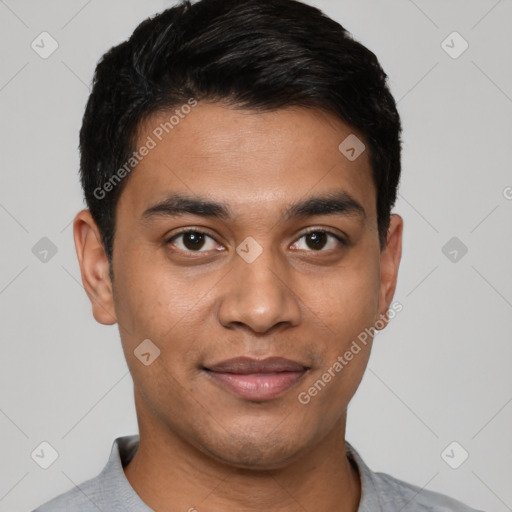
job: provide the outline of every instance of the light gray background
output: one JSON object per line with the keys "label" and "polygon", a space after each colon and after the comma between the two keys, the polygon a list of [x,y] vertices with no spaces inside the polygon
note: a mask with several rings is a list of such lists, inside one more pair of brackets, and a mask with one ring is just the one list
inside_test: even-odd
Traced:
{"label": "light gray background", "polygon": [[[511,374],[512,260],[512,123],[512,4],[510,0],[451,1],[401,0],[310,1],[344,25],[359,40],[376,53],[388,75],[404,124],[403,177],[396,211],[405,218],[403,258],[396,297],[404,309],[376,339],[368,370],[350,407],[347,437],[374,470],[383,471],[422,487],[446,493],[485,511],[512,511],[512,378]],[[175,3],[161,0],[53,1],[0,0],[0,36],[2,63],[0,72],[1,144],[0,224],[2,239],[0,278],[1,355],[0,362],[0,511],[23,512],[99,473],[107,460],[114,437],[137,432],[131,381],[123,355],[116,326],[106,327],[95,323],[81,281],[72,238],[71,220],[83,204],[78,178],[78,132],[95,65],[105,50],[127,38],[141,20]],[[60,453],[55,463],[44,471],[31,458],[31,452],[44,440]],[[60,46],[48,59],[42,59],[30,46],[42,31],[48,31]],[[440,455],[453,440],[469,452],[469,458],[457,469],[452,469]],[[469,48],[455,60],[440,45],[455,30],[469,43]],[[44,264],[32,252],[33,245],[46,236],[57,246],[57,253]],[[468,253],[453,263],[441,250],[454,235],[468,247]]]}

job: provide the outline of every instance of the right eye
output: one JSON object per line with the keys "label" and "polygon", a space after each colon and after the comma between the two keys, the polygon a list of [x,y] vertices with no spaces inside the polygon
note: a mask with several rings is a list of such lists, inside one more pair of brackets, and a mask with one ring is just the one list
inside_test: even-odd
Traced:
{"label": "right eye", "polygon": [[[165,241],[171,244],[178,248],[180,250],[186,252],[208,252],[208,250],[215,250],[215,245],[210,243],[210,248],[205,250],[201,250],[206,245],[208,245],[207,241],[208,239],[214,242],[213,238],[207,234],[198,230],[186,229],[174,235]],[[175,241],[181,238],[180,242],[176,243]]]}

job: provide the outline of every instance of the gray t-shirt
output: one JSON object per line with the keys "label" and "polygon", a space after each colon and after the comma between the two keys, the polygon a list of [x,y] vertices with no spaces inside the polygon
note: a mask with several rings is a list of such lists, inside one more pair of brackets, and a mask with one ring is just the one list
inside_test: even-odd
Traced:
{"label": "gray t-shirt", "polygon": [[[136,493],[124,475],[123,466],[127,465],[137,450],[139,441],[139,435],[117,437],[113,443],[109,460],[99,475],[54,498],[32,512],[153,512]],[[356,450],[347,442],[347,453],[358,469],[362,486],[362,492],[358,512],[464,512],[480,512],[444,495],[429,491],[397,479],[385,473],[373,472],[364,462]]]}

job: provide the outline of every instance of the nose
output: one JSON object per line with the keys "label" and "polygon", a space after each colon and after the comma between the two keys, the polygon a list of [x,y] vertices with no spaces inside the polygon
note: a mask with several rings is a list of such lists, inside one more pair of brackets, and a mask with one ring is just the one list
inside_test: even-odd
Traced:
{"label": "nose", "polygon": [[234,256],[233,267],[224,280],[222,292],[218,313],[220,323],[225,327],[230,329],[242,325],[258,333],[265,333],[279,325],[295,326],[299,324],[301,316],[300,302],[293,290],[293,285],[290,278],[291,272],[273,251],[269,249],[263,249],[262,253],[252,262],[248,262],[238,255]]}

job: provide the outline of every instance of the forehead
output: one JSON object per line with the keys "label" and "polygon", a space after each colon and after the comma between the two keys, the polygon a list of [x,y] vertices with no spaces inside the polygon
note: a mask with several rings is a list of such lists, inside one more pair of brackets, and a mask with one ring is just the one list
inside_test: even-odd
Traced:
{"label": "forehead", "polygon": [[201,103],[192,108],[156,114],[148,118],[139,128],[136,149],[150,147],[131,173],[119,201],[118,209],[139,217],[147,207],[174,192],[184,193],[188,196],[210,197],[230,205],[231,212],[242,213],[248,210],[273,212],[282,211],[282,206],[293,198],[299,198],[343,190],[362,204],[369,218],[375,217],[376,193],[372,177],[368,150],[364,149],[356,159],[348,158],[343,152],[347,139],[353,147],[356,140],[362,144],[354,149],[361,152],[363,138],[336,117],[319,110],[300,108],[290,108],[269,112],[258,112],[251,110],[237,110],[219,103]]}

